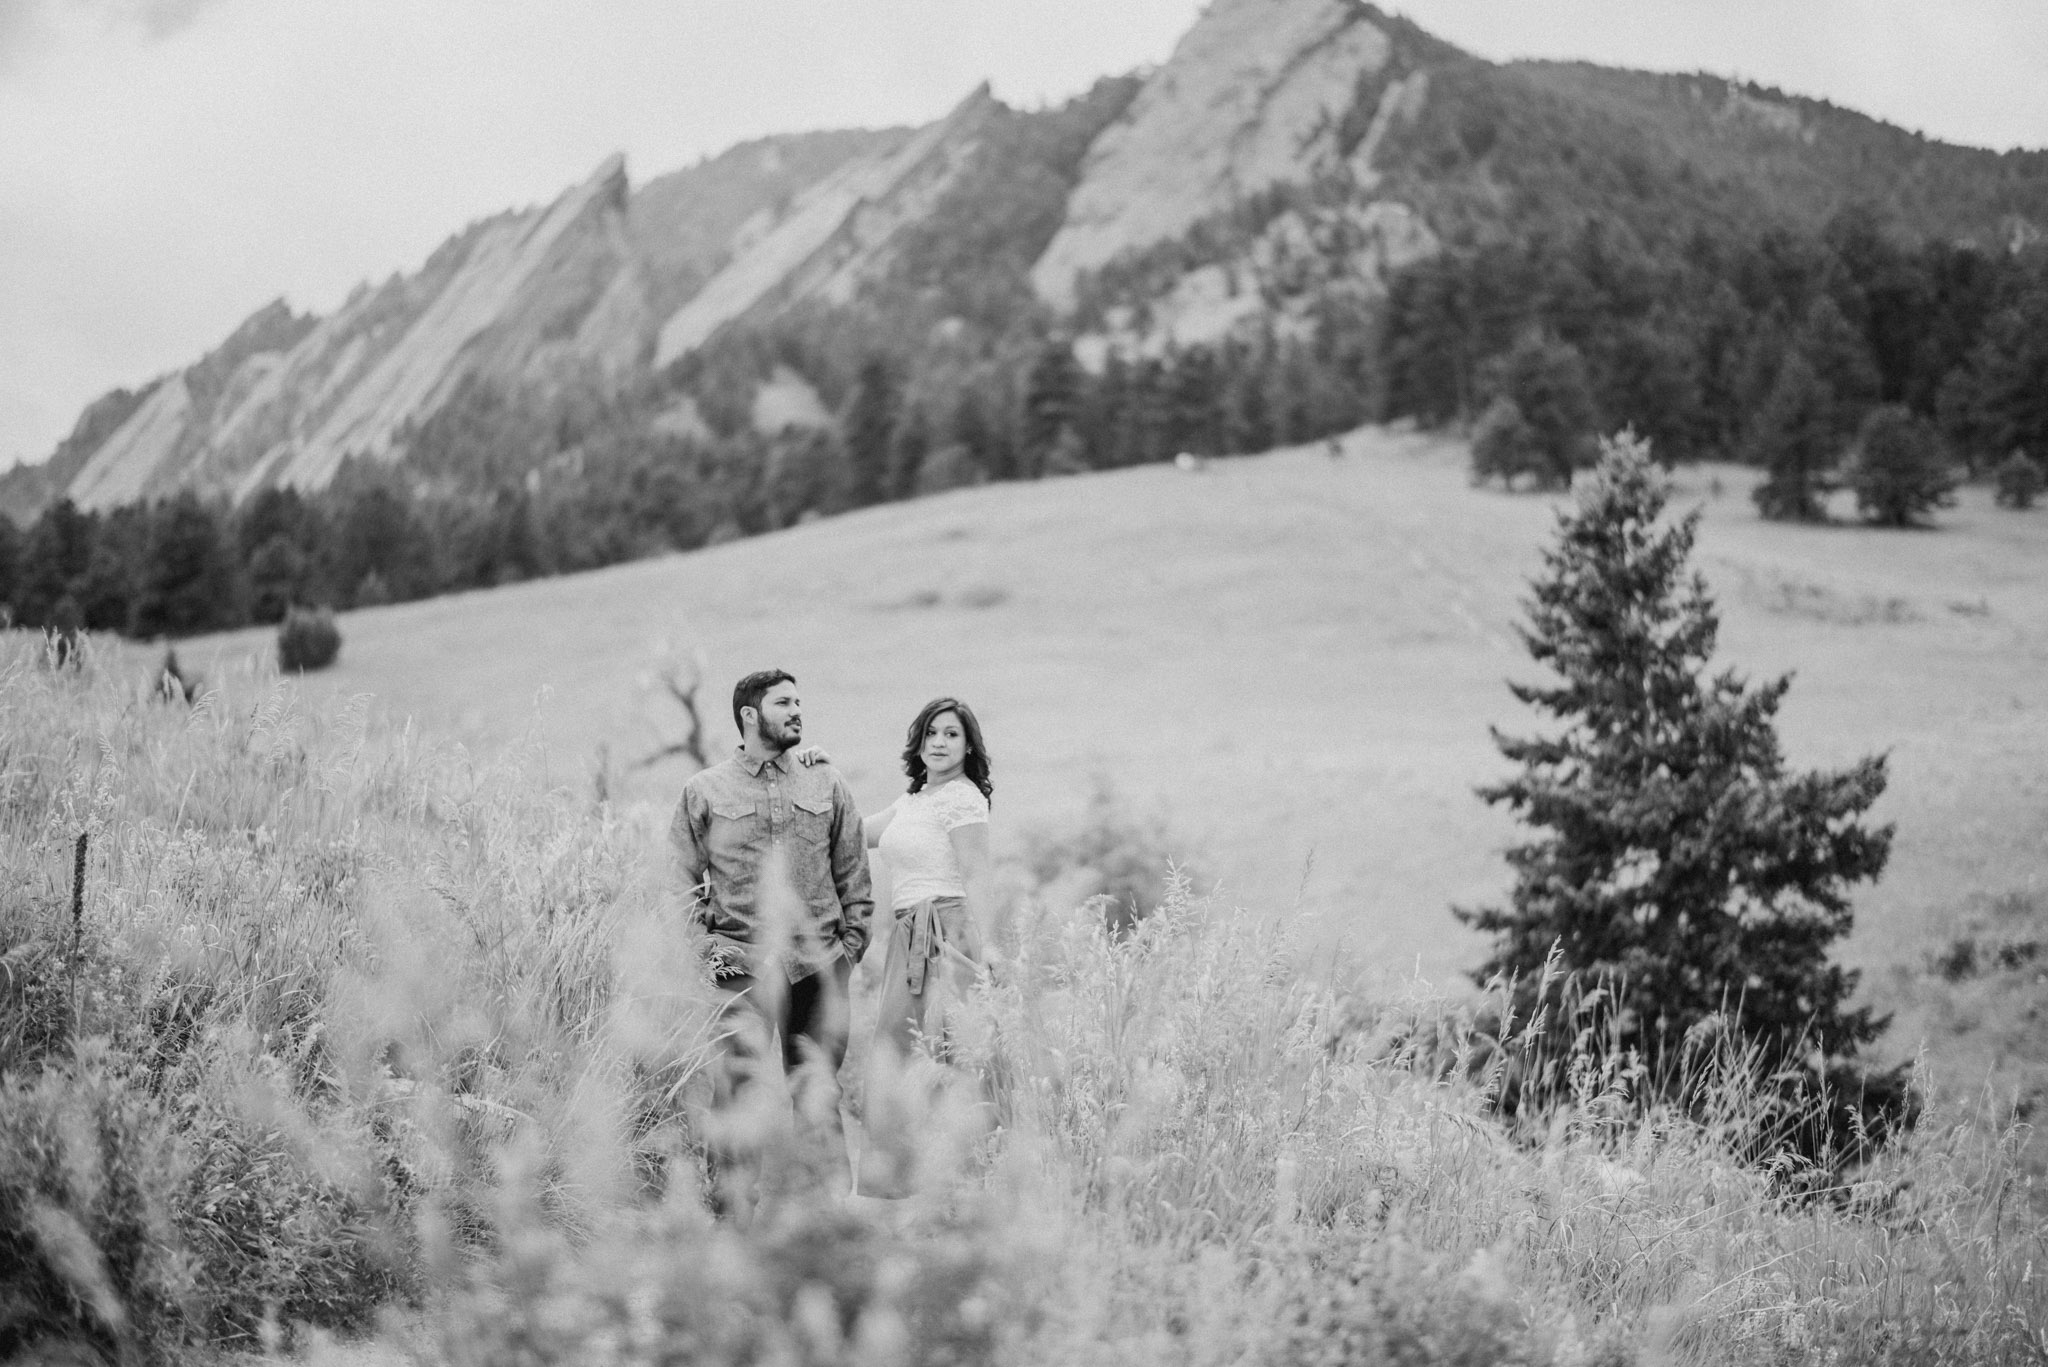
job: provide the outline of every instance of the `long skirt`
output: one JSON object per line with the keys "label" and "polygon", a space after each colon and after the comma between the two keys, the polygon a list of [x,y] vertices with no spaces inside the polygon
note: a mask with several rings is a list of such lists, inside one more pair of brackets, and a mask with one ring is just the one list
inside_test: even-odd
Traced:
{"label": "long skirt", "polygon": [[864,1137],[857,1184],[863,1196],[904,1197],[916,1187],[916,1172],[938,1156],[933,1147],[943,1145],[945,1124],[939,1103],[953,1054],[953,1017],[977,978],[977,965],[963,947],[973,942],[963,898],[934,898],[896,909],[883,970],[880,1005],[863,1084]]}

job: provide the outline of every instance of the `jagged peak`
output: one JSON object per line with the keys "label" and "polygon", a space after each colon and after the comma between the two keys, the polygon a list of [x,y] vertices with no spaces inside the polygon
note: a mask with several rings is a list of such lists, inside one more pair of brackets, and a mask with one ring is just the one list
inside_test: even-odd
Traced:
{"label": "jagged peak", "polygon": [[1200,220],[1277,183],[1309,179],[1332,157],[1333,133],[1356,100],[1360,76],[1386,67],[1394,46],[1375,9],[1352,0],[1213,0],[1122,116],[1092,147],[1063,225],[1032,272],[1040,296],[1061,307],[1071,303],[1076,277],[1128,252],[1185,232]]}

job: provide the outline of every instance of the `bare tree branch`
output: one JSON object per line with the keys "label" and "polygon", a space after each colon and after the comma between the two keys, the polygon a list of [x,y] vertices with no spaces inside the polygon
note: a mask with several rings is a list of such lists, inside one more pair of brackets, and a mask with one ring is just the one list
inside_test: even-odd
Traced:
{"label": "bare tree branch", "polygon": [[682,738],[663,745],[633,763],[631,767],[635,772],[677,757],[689,758],[699,770],[710,766],[704,747],[704,729],[698,696],[704,673],[704,666],[701,652],[693,651],[687,659],[678,659],[671,655],[659,665],[648,683],[649,688],[660,687],[682,710],[688,727]]}

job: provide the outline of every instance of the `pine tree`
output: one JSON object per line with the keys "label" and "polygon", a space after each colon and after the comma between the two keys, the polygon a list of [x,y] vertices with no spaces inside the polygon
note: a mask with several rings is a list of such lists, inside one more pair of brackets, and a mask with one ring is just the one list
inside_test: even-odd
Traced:
{"label": "pine tree", "polygon": [[87,568],[71,588],[89,630],[127,632],[131,627],[153,528],[149,506],[139,502],[117,507],[99,519]]}
{"label": "pine tree", "polygon": [[28,532],[20,563],[21,573],[14,600],[18,624],[34,627],[60,626],[57,605],[67,597],[73,598],[72,612],[78,612],[74,593],[90,565],[97,519],[79,510],[67,496],[48,505]]}
{"label": "pine tree", "polygon": [[1973,423],[1983,431],[1983,447],[1992,454],[2019,449],[2034,459],[2048,465],[2048,270],[2042,270],[2039,278],[2022,288],[2014,302],[1989,319],[1970,363],[1969,397],[1974,401]]}
{"label": "pine tree", "polygon": [[0,631],[12,625],[19,613],[15,600],[19,597],[25,539],[13,519],[4,512],[0,512]]}
{"label": "pine tree", "polygon": [[1892,832],[1859,820],[1886,785],[1886,760],[1871,756],[1840,772],[1787,772],[1773,723],[1790,678],[1752,687],[1732,671],[1709,673],[1719,622],[1703,578],[1688,568],[1699,514],[1661,522],[1667,496],[1641,442],[1623,437],[1608,443],[1593,483],[1565,514],[1528,606],[1527,647],[1557,682],[1510,686],[1517,698],[1559,724],[1549,736],[1493,738],[1518,773],[1479,792],[1488,803],[1507,807],[1534,831],[1507,854],[1516,877],[1508,905],[1458,913],[1496,941],[1477,978],[1512,977],[1518,1012],[1533,1012],[1552,947],[1584,986],[1605,989],[1607,1038],[1675,1088],[1688,1031],[1726,1011],[1774,1069],[1819,1044],[1837,1075],[1882,1026],[1869,1010],[1848,1005],[1857,976],[1828,961],[1827,947],[1851,928],[1848,888],[1882,873]]}
{"label": "pine tree", "polygon": [[1525,423],[1537,460],[1531,468],[1540,486],[1570,488],[1575,471],[1590,464],[1596,448],[1595,430],[1598,418],[1582,354],[1570,344],[1533,329],[1524,333],[1511,350],[1488,365],[1487,385],[1494,395],[1511,399]]}
{"label": "pine tree", "polygon": [[2041,468],[2022,451],[2016,449],[1995,470],[1995,499],[1999,506],[2023,511],[2032,508],[2046,483]]}
{"label": "pine tree", "polygon": [[1832,398],[1831,434],[1837,449],[1847,444],[1855,435],[1866,412],[1880,399],[1880,376],[1868,342],[1831,298],[1823,294],[1808,310],[1794,348],[1806,358]]}
{"label": "pine tree", "polygon": [[1536,473],[1541,479],[1541,458],[1536,446],[1535,435],[1512,398],[1502,394],[1493,400],[1475,427],[1471,450],[1471,477],[1474,484],[1483,484],[1496,477],[1509,489],[1523,473]]}
{"label": "pine tree", "polygon": [[189,490],[157,508],[152,519],[133,616],[134,632],[143,636],[187,634],[240,624],[235,562],[220,519]]}
{"label": "pine tree", "polygon": [[1082,376],[1070,342],[1056,335],[1043,345],[1028,376],[1024,402],[1024,444],[1030,472],[1041,470],[1046,459],[1076,417],[1080,405]]}
{"label": "pine tree", "polygon": [[873,355],[862,364],[845,420],[845,444],[849,469],[848,494],[853,506],[865,506],[882,501],[889,494],[891,455],[898,418],[899,394],[896,378],[887,360]]}
{"label": "pine tree", "polygon": [[1759,416],[1751,440],[1751,457],[1766,469],[1766,478],[1752,493],[1761,515],[1770,520],[1825,521],[1827,514],[1824,498],[1832,483],[1831,473],[1839,448],[1835,427],[1836,399],[1802,352],[1788,354]]}
{"label": "pine tree", "polygon": [[1891,404],[1872,409],[1859,434],[1856,460],[1848,475],[1861,513],[1870,523],[1901,528],[1916,525],[1929,512],[1953,504],[1956,475],[1941,437],[1931,424],[1901,405]]}

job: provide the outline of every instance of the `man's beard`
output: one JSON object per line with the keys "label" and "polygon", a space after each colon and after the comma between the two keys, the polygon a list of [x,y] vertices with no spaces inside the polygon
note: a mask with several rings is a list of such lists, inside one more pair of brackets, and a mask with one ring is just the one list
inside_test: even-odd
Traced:
{"label": "man's beard", "polygon": [[763,718],[759,730],[764,745],[779,752],[787,751],[801,740],[801,721],[778,724]]}

